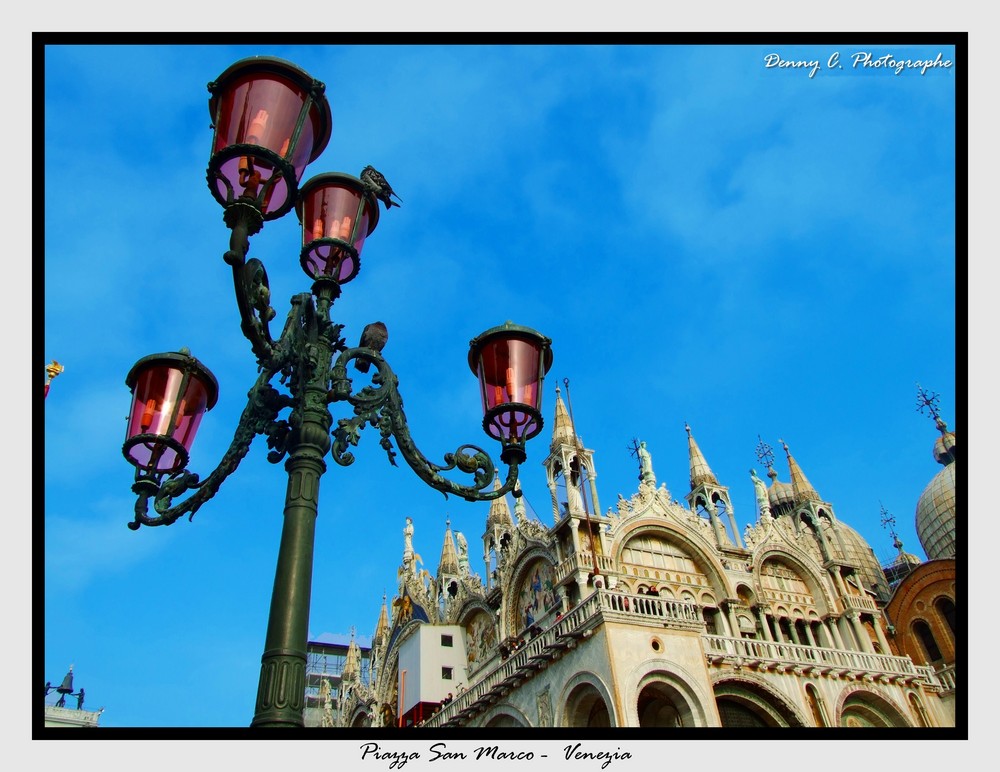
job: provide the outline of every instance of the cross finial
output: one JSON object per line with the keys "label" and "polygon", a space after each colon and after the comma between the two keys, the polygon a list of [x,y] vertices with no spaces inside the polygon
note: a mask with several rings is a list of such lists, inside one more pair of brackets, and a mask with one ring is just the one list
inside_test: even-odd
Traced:
{"label": "cross finial", "polygon": [[756,457],[759,462],[769,469],[773,467],[774,461],[774,455],[771,447],[763,441],[760,435],[758,433],[758,444],[756,448]]}
{"label": "cross finial", "polygon": [[633,437],[632,442],[626,447],[629,451],[630,455],[637,458],[638,456],[639,442],[637,438]]}
{"label": "cross finial", "polygon": [[895,530],[895,526],[896,522],[894,517],[891,513],[887,511],[880,500],[880,507],[881,525],[888,530],[893,539],[894,546],[899,549],[902,545]]}
{"label": "cross finial", "polygon": [[935,422],[937,428],[943,433],[947,430],[947,425],[942,419],[940,413],[940,396],[937,392],[932,392],[923,388],[917,383],[918,394],[917,399],[917,411],[923,414],[926,411]]}

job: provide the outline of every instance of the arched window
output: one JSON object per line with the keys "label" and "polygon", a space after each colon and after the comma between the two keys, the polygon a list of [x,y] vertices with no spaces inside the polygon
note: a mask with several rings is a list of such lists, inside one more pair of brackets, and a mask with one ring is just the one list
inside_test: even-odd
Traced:
{"label": "arched window", "polygon": [[955,605],[950,598],[942,596],[935,601],[935,607],[946,623],[954,639],[955,631]]}
{"label": "arched window", "polygon": [[719,629],[717,623],[718,609],[705,607],[702,611],[707,635],[718,635],[723,634]]}
{"label": "arched window", "polygon": [[684,715],[686,706],[683,698],[674,686],[665,683],[653,682],[644,687],[638,696],[637,709],[640,727],[672,728],[684,726]]}
{"label": "arched window", "polygon": [[594,686],[587,684],[580,684],[573,690],[568,699],[564,720],[566,726],[573,727],[608,727],[612,726],[609,710],[603,698]]}
{"label": "arched window", "polygon": [[934,662],[942,659],[941,652],[927,623],[923,620],[918,619],[913,624],[913,630],[915,635],[921,642],[930,662]]}
{"label": "arched window", "polygon": [[806,684],[805,689],[807,700],[814,722],[817,727],[823,727],[829,725],[826,714],[824,702],[813,684]]}
{"label": "arched window", "polygon": [[911,693],[909,696],[909,701],[912,708],[917,717],[920,726],[929,728],[930,724],[925,709],[916,694]]}
{"label": "arched window", "polygon": [[675,542],[666,540],[656,534],[644,534],[631,538],[622,553],[622,561],[633,566],[664,569],[698,575],[702,573],[695,561],[688,551]]}

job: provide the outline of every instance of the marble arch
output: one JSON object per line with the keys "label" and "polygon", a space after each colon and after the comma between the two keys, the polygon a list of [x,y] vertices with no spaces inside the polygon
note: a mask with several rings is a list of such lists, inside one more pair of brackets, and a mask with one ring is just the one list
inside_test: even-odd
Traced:
{"label": "marble arch", "polygon": [[755,565],[754,578],[757,585],[755,592],[760,599],[766,598],[761,582],[760,573],[764,565],[770,560],[786,564],[793,568],[806,583],[817,605],[821,607],[822,615],[836,613],[837,609],[832,597],[827,592],[818,574],[819,567],[812,567],[796,554],[786,549],[766,548],[754,560]]}
{"label": "marble arch", "polygon": [[864,687],[848,686],[841,692],[837,702],[834,721],[837,726],[853,725],[848,722],[854,713],[862,721],[866,720],[875,726],[904,727],[913,726],[913,722],[907,717],[907,712],[888,697],[869,686]]}
{"label": "marble arch", "polygon": [[528,727],[533,726],[523,712],[508,702],[504,702],[492,707],[481,717],[480,724],[483,727]]}
{"label": "marble arch", "polygon": [[639,726],[638,703],[640,695],[645,687],[656,683],[668,685],[684,702],[683,710],[679,710],[683,727],[713,726],[715,721],[714,711],[708,711],[705,706],[713,703],[712,695],[705,693],[698,685],[698,679],[679,664],[662,658],[652,658],[645,661],[630,672],[623,680],[620,692],[623,704],[628,712],[628,720],[625,725],[632,726]]}
{"label": "marble arch", "polygon": [[689,552],[704,573],[709,582],[711,589],[725,597],[734,597],[731,587],[724,569],[719,561],[712,556],[713,547],[706,543],[700,543],[671,523],[646,518],[629,524],[616,536],[612,551],[617,562],[622,563],[622,553],[632,539],[642,535],[655,535],[669,542],[674,542]]}
{"label": "marble arch", "polygon": [[569,722],[577,700],[574,694],[579,687],[589,687],[595,691],[598,697],[602,699],[607,710],[611,727],[622,725],[617,716],[614,702],[611,691],[600,677],[594,673],[587,671],[577,673],[564,684],[553,706],[553,725],[559,727],[573,726]]}
{"label": "marble arch", "polygon": [[712,680],[713,692],[716,698],[729,697],[751,703],[772,717],[777,725],[798,726],[805,726],[809,725],[799,707],[786,695],[767,682],[767,680],[753,673],[738,673],[726,672],[717,674]]}

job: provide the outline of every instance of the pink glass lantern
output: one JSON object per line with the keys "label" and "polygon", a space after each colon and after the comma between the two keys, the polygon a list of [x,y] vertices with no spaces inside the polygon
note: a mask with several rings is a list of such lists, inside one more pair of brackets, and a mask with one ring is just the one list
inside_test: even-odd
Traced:
{"label": "pink glass lantern", "polygon": [[323,94],[325,86],[291,63],[271,57],[252,57],[232,64],[209,88],[211,95],[209,108],[215,131],[208,173],[209,186],[213,196],[226,208],[238,200],[252,203],[267,221],[286,214],[294,204],[298,185],[306,166],[323,152],[330,138],[332,119],[329,103]]}
{"label": "pink glass lantern", "polygon": [[379,217],[378,202],[357,177],[341,173],[325,173],[312,178],[303,186],[295,208],[302,227],[303,246],[300,257],[301,266],[312,279],[331,278],[341,285],[356,277],[360,267],[360,255],[366,237],[375,230]]}
{"label": "pink glass lantern", "polygon": [[529,328],[516,325],[509,321],[503,325],[484,332],[470,343],[469,362],[471,370],[479,377],[484,416],[483,429],[491,436],[508,445],[522,444],[539,433],[542,427],[541,406],[541,389],[543,380],[552,363],[551,340]]}
{"label": "pink glass lantern", "polygon": [[147,356],[137,362],[126,376],[126,384],[132,391],[132,403],[123,450],[126,459],[141,471],[151,474],[171,474],[182,470],[187,464],[192,443],[204,413],[215,405],[218,397],[218,384],[213,374],[186,350]]}

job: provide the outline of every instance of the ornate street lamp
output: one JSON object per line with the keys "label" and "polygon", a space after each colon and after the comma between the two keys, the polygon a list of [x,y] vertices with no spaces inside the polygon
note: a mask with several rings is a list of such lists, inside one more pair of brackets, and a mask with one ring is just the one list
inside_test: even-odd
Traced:
{"label": "ornate street lamp", "polygon": [[[288,479],[281,538],[253,726],[303,726],[306,648],[319,485],[328,452],[340,466],[350,465],[363,428],[368,424],[380,430],[381,446],[394,466],[397,449],[417,475],[435,489],[473,501],[493,500],[515,490],[519,465],[525,461],[525,442],[541,430],[541,385],[552,360],[551,341],[533,330],[508,323],[485,332],[470,343],[469,364],[479,378],[486,432],[501,443],[500,459],[510,467],[504,485],[491,489],[497,471],[488,454],[476,445],[462,445],[439,465],[427,460],[410,436],[396,377],[380,352],[385,340],[384,324],[369,325],[356,348],[347,346],[329,312],[343,285],[358,275],[363,244],[379,222],[378,200],[390,206],[391,189],[380,174],[367,167],[358,179],[346,174],[321,174],[298,188],[305,166],[322,152],[329,139],[331,118],[322,84],[287,62],[265,56],[238,61],[209,86],[214,135],[208,174],[209,191],[224,208],[224,221],[231,231],[230,246],[223,259],[231,266],[242,331],[251,344],[260,373],[250,392],[232,441],[218,466],[204,480],[187,469],[190,449],[203,414],[218,401],[218,385],[212,373],[186,350],[143,357],[125,378],[133,396],[123,454],[135,468],[135,516],[129,527],[168,525],[197,511],[236,469],[256,435],[265,435],[271,463],[285,462]],[[311,291],[295,295],[281,334],[273,339],[268,325],[275,315],[263,263],[248,256],[250,236],[294,207],[302,227],[301,266],[313,281]],[[346,366],[354,359],[357,371],[372,372],[371,383],[355,390]],[[354,414],[333,424],[330,404],[347,401]],[[472,485],[461,485],[440,474],[456,468],[473,476]]]}

